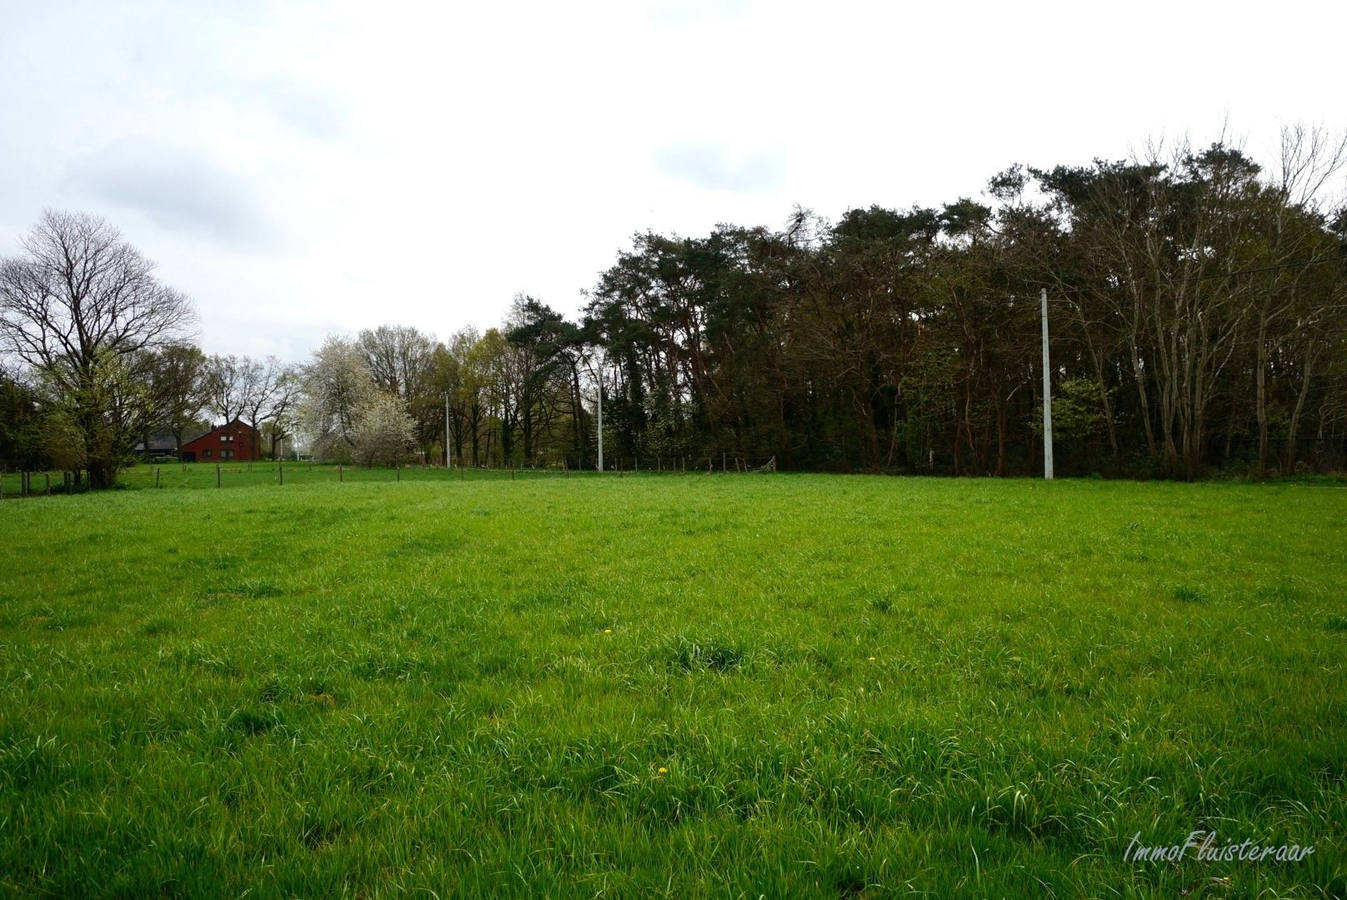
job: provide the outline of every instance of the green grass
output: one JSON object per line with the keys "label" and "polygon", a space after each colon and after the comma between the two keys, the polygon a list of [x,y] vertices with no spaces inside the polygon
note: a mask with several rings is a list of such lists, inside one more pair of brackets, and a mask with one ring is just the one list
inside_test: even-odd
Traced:
{"label": "green grass", "polygon": [[[322,470],[225,490],[134,490],[0,503],[0,893],[51,895],[868,897],[1342,897],[1347,879],[1347,490],[1314,487],[767,476],[445,478],[443,472],[368,470],[339,484]],[[1204,827],[1226,840],[1316,845],[1303,863],[1127,863],[1121,856],[1135,832],[1148,844],[1171,844]]]}

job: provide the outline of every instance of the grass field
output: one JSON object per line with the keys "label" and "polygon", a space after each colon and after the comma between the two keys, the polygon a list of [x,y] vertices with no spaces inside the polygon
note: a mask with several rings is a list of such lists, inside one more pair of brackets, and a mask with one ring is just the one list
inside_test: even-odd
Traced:
{"label": "grass field", "polygon": [[[724,475],[444,478],[444,472],[371,470],[337,482],[331,469],[213,490],[214,468],[199,465],[165,488],[0,502],[0,894],[71,896],[222,896],[1115,897],[1343,897],[1347,878],[1347,491],[1327,487]],[[1135,833],[1148,845],[1182,843],[1193,829],[1215,829],[1221,842],[1315,845],[1303,862],[1124,862]]]}

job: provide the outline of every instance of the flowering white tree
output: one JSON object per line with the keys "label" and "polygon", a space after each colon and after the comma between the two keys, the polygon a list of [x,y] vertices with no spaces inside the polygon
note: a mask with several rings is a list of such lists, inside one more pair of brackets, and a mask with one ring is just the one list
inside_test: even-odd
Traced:
{"label": "flowering white tree", "polygon": [[392,393],[376,390],[357,408],[354,441],[354,450],[357,460],[365,465],[399,465],[405,462],[415,438],[414,424],[404,399]]}
{"label": "flowering white tree", "polygon": [[350,463],[354,450],[358,408],[375,390],[364,356],[353,343],[331,335],[315,353],[313,361],[306,367],[303,378],[303,396],[300,408],[300,417],[303,429],[310,437],[313,455],[321,462]]}
{"label": "flowering white tree", "polygon": [[300,417],[304,430],[310,437],[314,457],[322,462],[396,465],[404,461],[414,436],[414,428],[404,400],[391,393],[379,389],[372,376],[366,356],[356,344],[338,337],[329,337],[315,354],[314,361],[305,369]]}

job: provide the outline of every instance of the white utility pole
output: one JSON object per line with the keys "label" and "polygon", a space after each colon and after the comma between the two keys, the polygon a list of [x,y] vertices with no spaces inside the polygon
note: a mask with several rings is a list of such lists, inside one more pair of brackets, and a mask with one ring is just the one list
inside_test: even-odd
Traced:
{"label": "white utility pole", "polygon": [[1043,392],[1044,479],[1049,481],[1054,478],[1050,375],[1047,291],[1045,287],[1041,289]]}
{"label": "white utility pole", "polygon": [[445,450],[446,468],[451,468],[452,460],[450,446],[450,411],[449,394],[446,392],[444,396],[445,400]]}
{"label": "white utility pole", "polygon": [[590,361],[584,361],[584,365],[595,378],[597,387],[597,471],[603,472],[604,468],[603,439],[603,414],[602,405],[603,401],[602,388],[602,357],[599,353],[597,366],[590,365]]}
{"label": "white utility pole", "polygon": [[598,382],[597,405],[597,468],[601,473],[604,469],[603,446],[603,424],[602,401],[602,379],[601,364],[600,364],[597,381]]}

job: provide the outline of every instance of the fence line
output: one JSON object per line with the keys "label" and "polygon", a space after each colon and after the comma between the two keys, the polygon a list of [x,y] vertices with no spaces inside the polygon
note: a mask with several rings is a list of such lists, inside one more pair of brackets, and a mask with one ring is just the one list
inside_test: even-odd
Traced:
{"label": "fence line", "polygon": [[[479,480],[516,480],[543,478],[570,478],[576,471],[589,477],[641,475],[645,477],[686,475],[689,469],[686,455],[668,459],[657,457],[653,468],[648,458],[643,469],[639,457],[618,457],[603,473],[591,468],[573,469],[568,459],[551,466],[442,466],[430,465],[349,467],[344,464],[329,465],[306,461],[241,462],[231,465],[220,463],[180,463],[176,474],[160,465],[138,467],[146,473],[142,476],[123,474],[123,485],[129,480],[135,489],[207,489],[212,466],[216,490],[242,483],[246,485],[270,484],[285,486],[287,469],[291,470],[291,484],[319,483],[325,476],[339,483],[403,482],[403,469],[430,477],[410,477],[410,481],[434,481],[453,480],[456,469],[459,481],[467,481],[470,472],[482,476]],[[0,474],[0,501],[42,495],[83,493],[89,490],[86,480],[77,485],[72,471],[62,471],[54,492],[51,472],[19,471]],[[775,456],[762,462],[724,451],[706,456],[706,474],[752,474],[776,471]],[[5,477],[18,476],[17,490],[6,490]],[[40,487],[36,487],[35,474],[43,476]]]}

